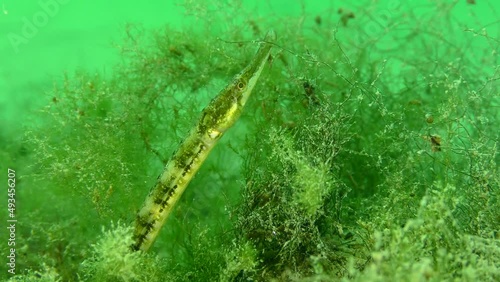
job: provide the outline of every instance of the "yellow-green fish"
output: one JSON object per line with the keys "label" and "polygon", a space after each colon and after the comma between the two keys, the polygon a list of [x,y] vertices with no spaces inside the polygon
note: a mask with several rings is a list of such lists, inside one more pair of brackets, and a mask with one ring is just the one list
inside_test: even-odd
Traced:
{"label": "yellow-green fish", "polygon": [[276,38],[274,31],[269,31],[262,43],[255,56],[247,67],[234,77],[230,84],[217,95],[202,112],[200,120],[196,126],[185,139],[167,164],[163,172],[159,177],[156,184],[151,190],[137,216],[134,234],[134,243],[131,249],[146,251],[151,247],[170,213],[189,183],[224,133],[237,121],[270,55],[271,48]]}

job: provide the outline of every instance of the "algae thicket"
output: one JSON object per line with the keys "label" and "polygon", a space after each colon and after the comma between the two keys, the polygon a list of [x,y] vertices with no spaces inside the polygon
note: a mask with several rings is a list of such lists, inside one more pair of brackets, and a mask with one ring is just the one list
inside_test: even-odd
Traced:
{"label": "algae thicket", "polygon": [[[356,5],[329,4],[324,10],[313,10],[308,2],[298,6],[297,13],[286,15],[272,9],[247,8],[237,1],[211,5],[185,0],[186,11],[199,23],[198,30],[164,28],[152,31],[133,24],[126,28],[124,41],[116,44],[124,59],[110,78],[88,73],[67,74],[46,97],[47,104],[37,116],[37,123],[27,126],[23,159],[32,166],[22,180],[27,194],[44,196],[26,198],[23,221],[32,224],[18,231],[20,274],[12,280],[30,281],[36,278],[48,281],[396,281],[500,281],[500,224],[498,135],[500,74],[498,48],[500,39],[498,23],[480,15],[481,5],[489,5],[488,16],[499,19],[492,1],[434,1],[423,4],[384,3],[365,1]],[[185,192],[150,252],[130,252],[131,229],[136,213],[163,166],[210,100],[246,65],[256,50],[256,42],[272,27],[278,35],[269,68],[264,71],[238,124],[227,133]]]}

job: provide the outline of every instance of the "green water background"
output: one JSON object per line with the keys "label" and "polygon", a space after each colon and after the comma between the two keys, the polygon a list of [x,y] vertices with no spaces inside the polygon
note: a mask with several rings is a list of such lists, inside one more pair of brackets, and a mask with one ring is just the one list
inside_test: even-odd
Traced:
{"label": "green water background", "polygon": [[[119,60],[119,52],[112,46],[123,38],[124,28],[127,23],[138,23],[147,28],[156,28],[166,25],[181,29],[185,26],[196,25],[195,19],[186,15],[185,10],[174,1],[113,1],[109,2],[99,1],[52,0],[48,1],[1,1],[0,26],[0,108],[0,122],[4,132],[19,128],[22,121],[38,106],[44,103],[41,93],[50,90],[54,81],[60,80],[64,71],[70,74],[77,70],[84,70],[92,72],[108,73],[112,72],[111,66]],[[317,15],[329,14],[341,7],[353,10],[370,1],[291,1],[279,0],[259,1],[242,1],[243,7],[262,15],[270,14],[288,16],[297,16],[305,12],[308,16],[304,19],[311,21]],[[476,15],[480,17],[482,23],[493,23],[487,27],[490,34],[494,37],[499,34],[498,16],[494,11],[500,10],[500,2],[479,0],[473,9]],[[457,1],[454,14],[464,22],[469,22],[473,27],[477,20],[469,15],[470,5],[464,1]],[[390,8],[395,5],[395,0],[378,1],[380,6]],[[34,23],[35,31],[26,33],[26,21]],[[414,6],[416,1],[400,1],[404,10],[405,5]],[[26,39],[19,43],[12,36],[21,36]]]}

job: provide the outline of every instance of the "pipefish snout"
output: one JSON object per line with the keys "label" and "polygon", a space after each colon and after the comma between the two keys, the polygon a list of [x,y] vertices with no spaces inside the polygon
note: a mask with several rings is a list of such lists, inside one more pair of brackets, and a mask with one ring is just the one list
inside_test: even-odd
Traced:
{"label": "pipefish snout", "polygon": [[268,60],[273,43],[276,39],[275,31],[269,31],[251,62],[215,97],[203,111],[197,125],[191,131],[168,162],[156,183],[149,193],[142,207],[137,214],[133,238],[135,243],[130,247],[134,250],[146,251],[151,247],[172,210],[184,191],[211,151],[223,135],[238,119],[252,91],[258,80],[267,60]]}

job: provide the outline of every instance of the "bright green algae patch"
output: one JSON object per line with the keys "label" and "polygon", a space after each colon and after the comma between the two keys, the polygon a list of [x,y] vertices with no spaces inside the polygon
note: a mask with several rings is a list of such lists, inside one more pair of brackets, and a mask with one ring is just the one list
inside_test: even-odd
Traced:
{"label": "bright green algae patch", "polygon": [[[248,14],[234,1],[217,10],[197,3],[188,10],[199,20],[206,32],[186,30],[179,32],[166,28],[152,32],[129,26],[121,50],[125,59],[109,80],[86,72],[65,77],[46,98],[47,105],[36,118],[38,122],[27,127],[27,157],[31,170],[23,179],[27,195],[22,221],[29,222],[31,227],[18,230],[19,269],[25,270],[15,280],[70,281],[271,281],[411,281],[494,281],[500,279],[498,143],[499,97],[498,28],[477,14],[478,4],[436,2],[421,6],[371,4],[347,7],[329,7],[322,11],[305,10],[285,16],[269,11],[259,14],[257,9]],[[269,69],[264,70],[241,119],[221,140],[184,194],[150,253],[130,252],[131,228],[137,211],[174,150],[196,122],[202,109],[249,61],[258,45],[251,41],[260,39],[271,26],[278,35]],[[460,14],[472,14],[473,21],[460,20]]]}

